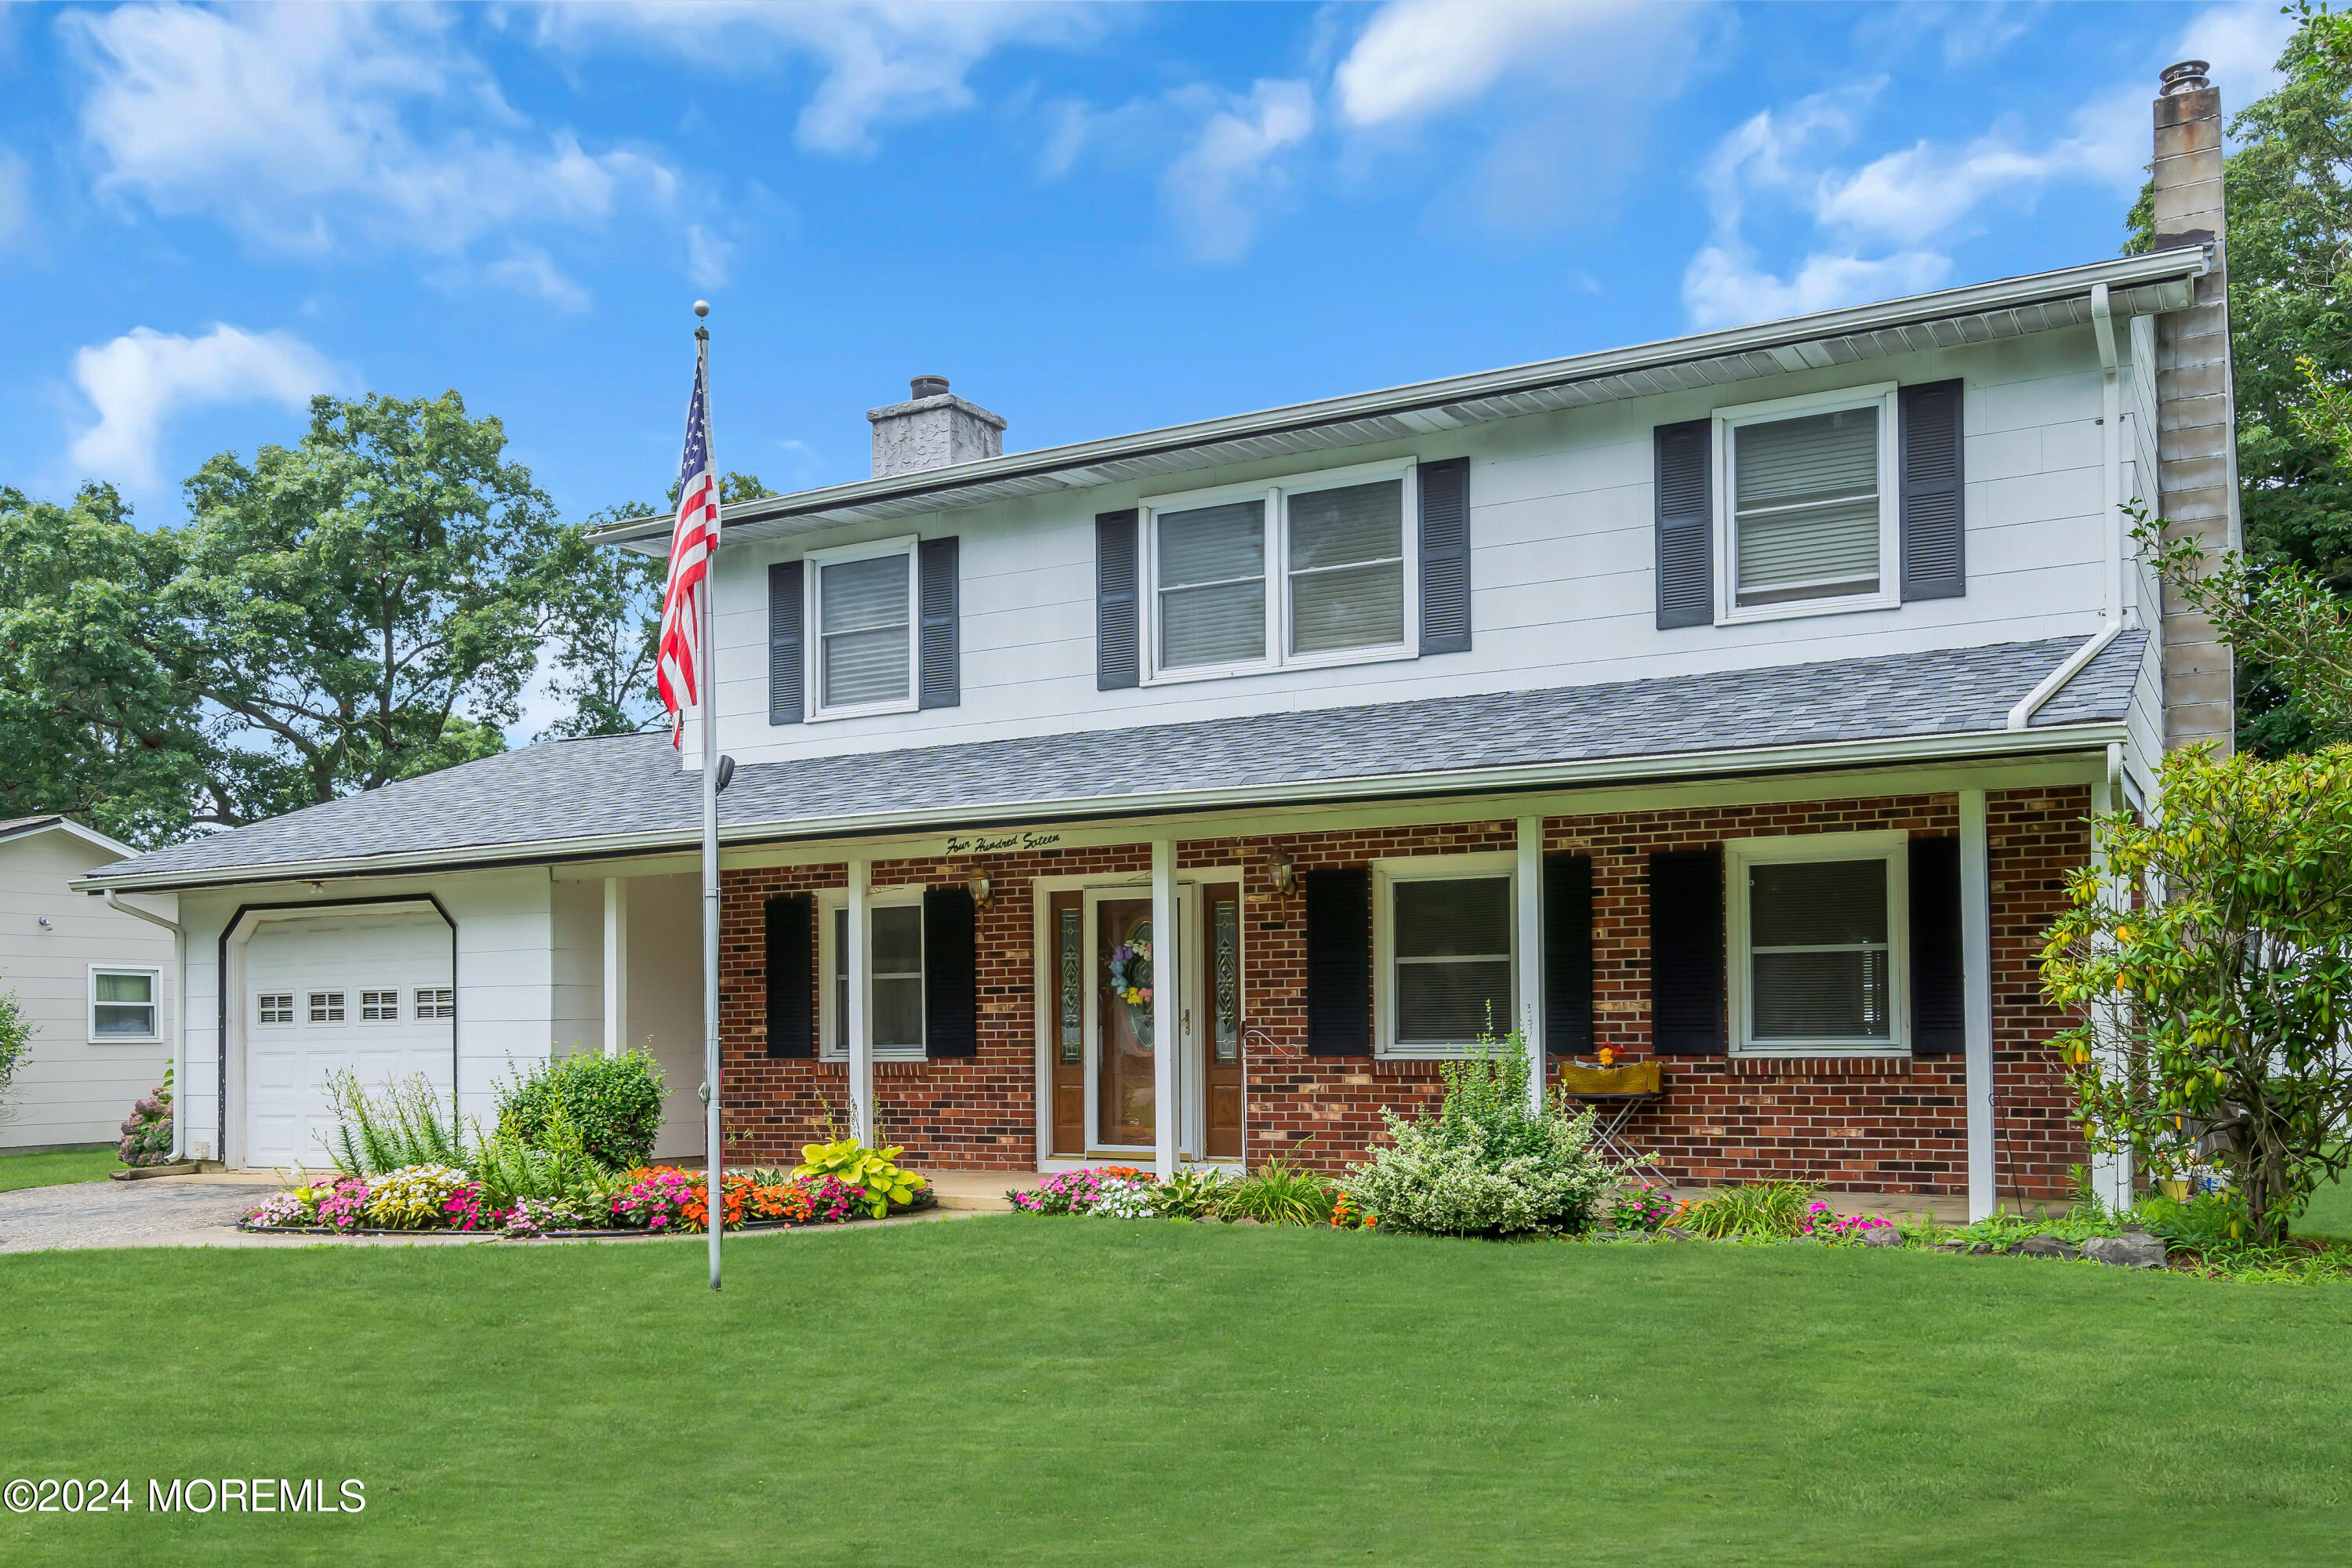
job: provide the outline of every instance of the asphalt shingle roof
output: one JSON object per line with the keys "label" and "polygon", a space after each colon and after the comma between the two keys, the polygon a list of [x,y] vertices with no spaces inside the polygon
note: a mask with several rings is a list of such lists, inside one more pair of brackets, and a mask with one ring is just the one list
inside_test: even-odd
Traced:
{"label": "asphalt shingle roof", "polygon": [[[1602,684],[1473,695],[814,758],[740,767],[721,802],[723,828],[774,826],[779,837],[884,814],[935,812],[939,826],[1032,807],[1047,816],[1141,795],[1324,784],[1343,795],[1348,784],[1403,776],[2001,731],[2009,709],[2082,643],[2071,637]],[[568,841],[668,833],[688,840],[699,829],[698,776],[681,770],[664,733],[540,744],[147,854],[106,868],[109,882],[215,871],[242,879],[268,868],[369,857],[391,870],[415,857],[478,850],[486,860]],[[2147,634],[2125,632],[2035,716],[2036,728],[2123,719]]]}

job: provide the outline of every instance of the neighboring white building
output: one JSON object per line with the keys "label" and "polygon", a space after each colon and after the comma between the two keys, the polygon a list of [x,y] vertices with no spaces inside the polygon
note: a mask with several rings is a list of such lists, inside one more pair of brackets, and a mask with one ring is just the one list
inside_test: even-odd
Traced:
{"label": "neighboring white building", "polygon": [[[173,1058],[177,986],[173,931],[68,887],[70,881],[137,854],[136,850],[60,816],[40,816],[0,822],[0,989],[16,993],[35,1029],[30,1056],[19,1069],[0,1120],[0,1152],[111,1142],[134,1101],[158,1084]],[[174,894],[142,896],[139,905],[166,920],[177,918]]]}

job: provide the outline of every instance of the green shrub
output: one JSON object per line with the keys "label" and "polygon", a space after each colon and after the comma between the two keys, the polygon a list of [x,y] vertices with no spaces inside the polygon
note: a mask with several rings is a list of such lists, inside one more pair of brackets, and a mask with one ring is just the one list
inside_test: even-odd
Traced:
{"label": "green shrub", "polygon": [[1807,1184],[1776,1181],[1723,1189],[1692,1205],[1674,1222],[1676,1227],[1714,1240],[1740,1237],[1783,1238],[1797,1235],[1816,1189]]}
{"label": "green shrub", "polygon": [[536,1145],[499,1129],[477,1139],[478,1150],[471,1170],[481,1186],[482,1207],[491,1215],[512,1210],[520,1200],[531,1199],[564,1204],[585,1215],[606,1213],[614,1192],[622,1184],[620,1175],[588,1152],[577,1128],[558,1100]]}
{"label": "green shrub", "polygon": [[1455,1236],[1491,1236],[1572,1233],[1586,1229],[1601,1197],[1618,1177],[1617,1168],[1591,1148],[1592,1117],[1556,1102],[1538,1112],[1528,1108],[1528,1058],[1524,1037],[1516,1029],[1505,1041],[1483,1038],[1481,1057],[1444,1066],[1444,1099],[1436,1115],[1410,1121],[1384,1111],[1394,1146],[1380,1150],[1349,1176],[1345,1189],[1353,1205],[1376,1215],[1381,1229]]}
{"label": "green shrub", "polygon": [[1233,1184],[1219,1201],[1218,1213],[1227,1220],[1250,1219],[1260,1223],[1309,1226],[1327,1224],[1339,1195],[1337,1183],[1317,1172],[1275,1158]]}
{"label": "green shrub", "polygon": [[1167,1181],[1156,1184],[1154,1211],[1163,1216],[1204,1219],[1217,1217],[1230,1189],[1226,1176],[1213,1168],[1178,1171]]}
{"label": "green shrub", "polygon": [[386,1086],[375,1096],[369,1095],[349,1071],[339,1071],[330,1076],[328,1086],[339,1123],[328,1145],[341,1169],[368,1178],[414,1166],[463,1166],[468,1163],[453,1108],[445,1122],[438,1091],[421,1075]]}
{"label": "green shrub", "polygon": [[583,1153],[612,1171],[625,1172],[643,1164],[650,1154],[662,1122],[663,1082],[660,1068],[649,1054],[630,1051],[612,1058],[586,1052],[533,1064],[519,1077],[500,1087],[497,1128],[503,1136],[534,1147],[544,1147],[559,1109],[576,1133]]}
{"label": "green shrub", "polygon": [[0,1115],[5,1112],[15,1075],[28,1055],[34,1026],[26,1018],[20,1002],[13,991],[0,990]]}

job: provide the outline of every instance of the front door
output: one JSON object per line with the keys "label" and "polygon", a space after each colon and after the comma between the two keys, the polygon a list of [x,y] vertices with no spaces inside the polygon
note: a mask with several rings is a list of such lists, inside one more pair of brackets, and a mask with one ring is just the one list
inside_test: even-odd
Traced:
{"label": "front door", "polygon": [[1103,1145],[1150,1147],[1156,1142],[1157,1116],[1154,1052],[1153,982],[1158,956],[1152,921],[1151,899],[1105,899],[1097,903],[1097,979],[1096,1138]]}

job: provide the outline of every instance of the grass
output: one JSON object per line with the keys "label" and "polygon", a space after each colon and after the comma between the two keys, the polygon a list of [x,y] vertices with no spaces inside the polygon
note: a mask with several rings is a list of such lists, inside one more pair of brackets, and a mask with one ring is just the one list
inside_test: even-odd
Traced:
{"label": "grass", "polygon": [[360,1516],[0,1515],[0,1558],[14,1567],[107,1562],[329,1563],[2277,1563],[2337,1562],[2352,1511],[2352,1289],[2231,1285],[2076,1265],[1862,1249],[1463,1244],[1344,1232],[1004,1216],[737,1241],[724,1294],[707,1293],[698,1241],[605,1247],[147,1251],[0,1257],[0,1476],[152,1478],[278,1475],[363,1479],[369,1505]]}
{"label": "grass", "polygon": [[102,1180],[120,1164],[115,1149],[111,1146],[101,1149],[0,1155],[0,1191]]}
{"label": "grass", "polygon": [[2352,1186],[2341,1182],[2322,1184],[2305,1210],[2293,1223],[2294,1235],[2323,1237],[2352,1241]]}

